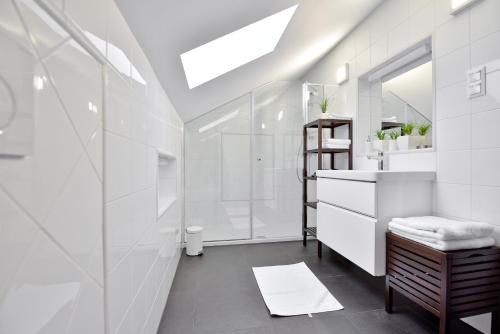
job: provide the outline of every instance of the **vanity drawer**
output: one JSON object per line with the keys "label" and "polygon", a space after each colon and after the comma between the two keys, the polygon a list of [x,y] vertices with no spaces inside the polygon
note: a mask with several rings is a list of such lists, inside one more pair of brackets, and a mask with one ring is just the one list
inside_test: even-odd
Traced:
{"label": "vanity drawer", "polygon": [[328,203],[374,217],[376,217],[376,184],[372,182],[366,182],[325,178],[318,178],[317,185],[317,199],[322,202]]}
{"label": "vanity drawer", "polygon": [[[317,238],[326,245],[368,272],[373,275],[381,275],[385,274],[384,259],[383,254],[378,260],[380,245],[377,244],[380,238],[378,238],[377,223],[375,219],[330,205],[319,202],[317,209]],[[382,233],[382,243],[384,241]]]}

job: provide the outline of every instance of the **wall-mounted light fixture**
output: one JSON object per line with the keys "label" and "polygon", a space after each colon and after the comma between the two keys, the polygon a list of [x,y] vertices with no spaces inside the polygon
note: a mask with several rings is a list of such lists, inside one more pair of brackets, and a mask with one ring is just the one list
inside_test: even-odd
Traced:
{"label": "wall-mounted light fixture", "polygon": [[337,84],[341,84],[346,82],[349,78],[349,64],[347,63],[338,68],[336,74]]}
{"label": "wall-mounted light fixture", "polygon": [[456,15],[460,13],[462,11],[474,4],[482,0],[451,0],[451,13],[452,15]]}

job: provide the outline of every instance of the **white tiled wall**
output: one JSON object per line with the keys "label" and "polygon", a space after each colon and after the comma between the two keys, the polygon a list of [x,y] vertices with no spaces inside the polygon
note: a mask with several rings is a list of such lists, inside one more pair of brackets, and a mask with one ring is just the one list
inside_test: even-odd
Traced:
{"label": "white tiled wall", "polygon": [[[0,297],[0,333],[134,333],[155,334],[163,311],[180,253],[180,233],[182,217],[182,168],[178,168],[176,177],[177,201],[159,218],[157,207],[157,149],[167,151],[176,156],[178,165],[182,165],[183,124],[159,83],[150,65],[113,0],[0,0],[0,48],[16,51],[0,54],[0,74],[12,80],[22,111],[34,118],[33,153],[22,159],[0,159]],[[89,40],[102,55],[103,64],[90,55],[67,32],[65,21]],[[36,81],[36,89],[22,80],[16,81],[17,77]],[[55,12],[53,17],[43,9],[45,3]],[[25,103],[34,95],[34,109]]]}
{"label": "white tiled wall", "polygon": [[[304,77],[310,82],[335,83],[335,70],[346,61],[350,64],[350,80],[339,89],[350,98],[344,103],[341,99],[339,108],[342,112],[356,116],[357,106],[357,78],[384,60],[428,36],[433,36],[436,79],[436,107],[437,159],[427,154],[406,155],[397,166],[403,166],[412,161],[410,168],[420,161],[423,167],[436,161],[438,177],[435,189],[435,212],[440,215],[487,221],[500,227],[500,138],[497,128],[500,121],[500,70],[490,73],[487,78],[487,96],[470,100],[466,98],[465,71],[479,65],[500,59],[500,0],[483,0],[456,16],[449,15],[450,0],[387,0]],[[474,324],[487,333],[487,321]],[[358,159],[358,167],[375,167],[362,165]]]}
{"label": "white tiled wall", "polygon": [[[102,182],[102,100],[102,66],[88,54],[54,21],[49,18],[33,1],[0,1],[0,75],[8,78],[7,83],[12,85],[20,112],[33,116],[32,153],[21,159],[0,159],[0,333],[104,333],[104,292],[102,238],[103,211]],[[29,78],[17,86],[16,76]],[[27,100],[35,101],[32,105],[26,105]],[[89,111],[89,102],[94,105]]]}
{"label": "white tiled wall", "polygon": [[116,66],[106,66],[106,107],[104,116],[105,182],[105,257],[107,316],[108,333],[135,333],[154,334],[158,325],[180,254],[180,241],[182,197],[182,169],[178,169],[177,180],[177,200],[162,217],[157,217],[157,181],[158,149],[170,152],[177,157],[177,163],[182,164],[183,124],[159,83],[148,61],[127,25],[114,1],[96,1],[95,6],[107,11],[106,23],[107,29],[107,59]]}

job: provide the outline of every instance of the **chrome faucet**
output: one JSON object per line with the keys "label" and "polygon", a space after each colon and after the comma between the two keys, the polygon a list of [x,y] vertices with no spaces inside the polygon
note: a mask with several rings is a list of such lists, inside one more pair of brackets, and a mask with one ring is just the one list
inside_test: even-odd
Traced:
{"label": "chrome faucet", "polygon": [[382,151],[377,151],[377,155],[367,155],[367,158],[371,160],[373,159],[378,161],[378,170],[380,171],[384,170],[384,152]]}

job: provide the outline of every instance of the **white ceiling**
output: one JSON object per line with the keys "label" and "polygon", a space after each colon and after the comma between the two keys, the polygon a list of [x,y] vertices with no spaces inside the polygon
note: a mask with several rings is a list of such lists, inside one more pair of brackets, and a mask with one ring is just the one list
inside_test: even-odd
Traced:
{"label": "white ceiling", "polygon": [[[194,0],[116,0],[129,25],[142,47],[163,86],[183,120],[188,121],[254,88],[271,81],[296,79],[300,77],[376,7],[382,0]],[[189,89],[180,58],[180,54],[206,43],[298,3],[299,7],[274,52],[256,60],[193,89]]]}

